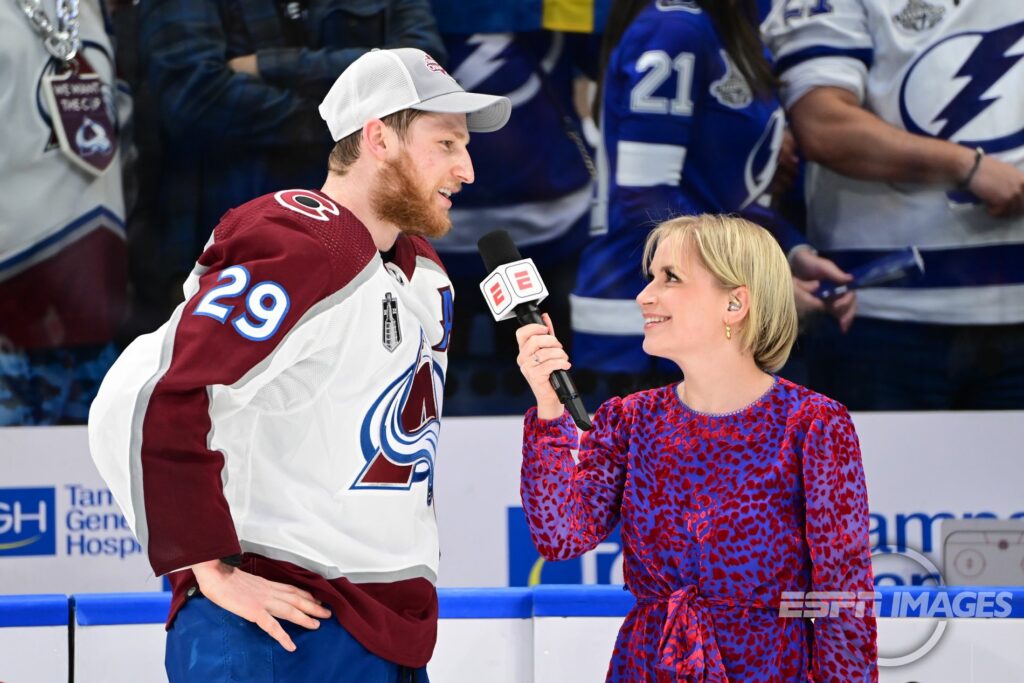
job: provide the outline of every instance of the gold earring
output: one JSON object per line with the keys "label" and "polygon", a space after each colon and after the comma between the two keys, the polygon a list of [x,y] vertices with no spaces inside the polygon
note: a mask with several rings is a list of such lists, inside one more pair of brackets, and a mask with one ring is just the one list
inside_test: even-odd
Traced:
{"label": "gold earring", "polygon": [[726,324],[725,327],[725,335],[727,339],[731,339],[732,334],[731,333],[731,329],[730,325]]}

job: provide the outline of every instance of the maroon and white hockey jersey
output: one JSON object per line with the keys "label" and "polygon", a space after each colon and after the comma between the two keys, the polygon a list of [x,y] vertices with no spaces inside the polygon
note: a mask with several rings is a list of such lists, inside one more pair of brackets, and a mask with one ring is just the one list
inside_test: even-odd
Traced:
{"label": "maroon and white hockey jersey", "polygon": [[[92,456],[159,575],[241,552],[259,559],[246,569],[313,590],[368,649],[399,663],[418,666],[426,662],[405,633],[401,658],[347,620],[365,618],[364,586],[393,587],[383,599],[385,613],[410,607],[388,603],[412,588],[433,648],[439,549],[432,490],[453,299],[451,284],[433,249],[423,238],[400,235],[389,263],[383,260],[366,229],[352,214],[319,192],[291,189],[257,199],[225,214],[185,285],[186,299],[163,327],[132,342],[107,376],[90,413],[89,433]],[[190,584],[190,571],[187,580],[173,574],[177,588]]]}

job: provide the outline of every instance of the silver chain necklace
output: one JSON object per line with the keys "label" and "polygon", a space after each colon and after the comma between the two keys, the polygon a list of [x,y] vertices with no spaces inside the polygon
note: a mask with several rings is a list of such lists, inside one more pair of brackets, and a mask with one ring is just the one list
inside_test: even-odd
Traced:
{"label": "silver chain necklace", "polygon": [[66,62],[71,61],[79,51],[81,44],[79,33],[79,0],[56,0],[57,26],[52,23],[43,9],[41,0],[15,0],[35,30],[43,39],[45,49],[54,57]]}

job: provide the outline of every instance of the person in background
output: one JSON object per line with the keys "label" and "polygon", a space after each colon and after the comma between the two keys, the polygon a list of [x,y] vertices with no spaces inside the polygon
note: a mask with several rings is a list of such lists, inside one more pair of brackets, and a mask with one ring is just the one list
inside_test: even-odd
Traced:
{"label": "person in background", "polygon": [[74,13],[70,4],[29,0],[0,3],[0,79],[5,85],[0,107],[6,131],[0,150],[0,330],[0,426],[84,423],[101,379],[116,357],[113,339],[124,315],[126,288],[125,208],[122,186],[121,132],[131,113],[130,97],[117,82],[109,29],[103,5],[97,0],[80,0]]}
{"label": "person in background", "polygon": [[[477,293],[479,283],[486,277],[477,248],[478,238],[495,229],[507,230],[525,258],[532,258],[541,270],[550,295],[544,304],[556,319],[569,320],[568,297],[575,283],[578,255],[587,241],[592,197],[592,153],[583,138],[580,117],[573,103],[574,82],[583,75],[596,76],[596,40],[592,34],[536,30],[511,32],[445,33],[446,23],[465,29],[469,19],[457,15],[457,2],[434,0],[433,4],[449,57],[450,72],[465,88],[509,97],[514,110],[509,124],[498,133],[484,137],[474,143],[474,165],[478,182],[464,190],[451,214],[455,230],[433,244],[443,258],[456,290],[464,294],[456,313],[456,332],[450,349],[451,371],[463,381],[450,384],[449,406],[455,414],[497,412],[506,413],[518,404],[523,411],[528,404],[528,392],[514,366],[503,369],[495,360],[510,360],[515,354],[514,327],[499,325],[496,330],[482,298]],[[482,26],[493,24],[482,10],[478,23]]]}
{"label": "person in background", "polygon": [[89,435],[92,456],[159,576],[167,575],[173,588],[165,664],[171,683],[233,681],[386,683],[424,680],[436,637],[438,610],[436,588],[439,554],[433,484],[453,307],[451,283],[426,237],[441,237],[451,226],[448,212],[461,187],[475,180],[468,148],[470,132],[491,132],[506,124],[511,107],[505,98],[466,92],[427,54],[412,47],[366,52],[340,76],[318,109],[335,142],[323,188],[282,190],[251,200],[223,216],[185,285],[186,299],[158,331],[136,338],[108,373],[90,412]]}
{"label": "person in background", "polygon": [[624,585],[637,599],[620,629],[608,670],[607,681],[763,681],[851,683],[877,680],[876,624],[870,610],[838,609],[814,620],[790,614],[780,603],[787,593],[840,592],[844,596],[873,591],[867,494],[857,436],[847,410],[840,403],[772,374],[785,363],[796,335],[797,319],[788,264],[776,240],[765,230],[741,218],[704,215],[667,220],[649,234],[642,259],[649,283],[635,299],[644,320],[643,352],[674,362],[683,373],[684,381],[604,402],[583,439],[549,384],[551,372],[572,366],[550,324],[520,327],[518,362],[538,402],[525,416],[521,488],[523,507],[534,543],[547,560],[570,560],[596,547],[621,522]]}
{"label": "person in background", "polygon": [[[378,2],[354,2],[343,0],[284,0],[275,3],[252,0],[151,0],[138,5],[139,72],[145,81],[144,122],[140,122],[142,211],[132,219],[132,272],[137,332],[149,332],[181,301],[181,285],[205,243],[208,229],[229,209],[262,194],[291,187],[311,187],[320,182],[323,161],[333,145],[316,115],[316,107],[339,74],[354,60],[372,48],[414,47],[425,51],[444,65],[446,56],[427,0],[382,0]],[[148,131],[159,129],[159,139],[154,141]]]}
{"label": "person in background", "polygon": [[860,292],[856,320],[846,335],[825,319],[808,337],[806,347],[811,385],[839,399],[854,410],[961,409],[1024,409],[1024,172],[1024,62],[1020,49],[1024,36],[1024,4],[960,0],[832,0],[778,1],[764,28],[783,82],[782,95],[801,148],[810,162],[806,192],[808,237],[825,256],[847,270],[911,245],[919,247],[924,263],[924,276]]}
{"label": "person in background", "polygon": [[[765,206],[773,179],[795,172],[796,158],[787,142],[784,114],[773,92],[777,84],[757,31],[757,9],[753,0],[706,2],[694,0],[621,0],[612,6],[602,48],[602,84],[595,104],[603,142],[599,155],[599,200],[592,230],[597,235],[582,254],[576,290],[571,300],[576,368],[596,370],[604,375],[626,373],[625,389],[661,380],[643,376],[663,373],[641,349],[643,323],[632,301],[644,284],[636,262],[650,228],[666,217],[707,212],[742,214],[774,230],[788,253],[803,239]],[[794,256],[794,275],[805,280],[828,279],[847,281],[847,275],[805,248]],[[847,318],[855,301],[852,294],[827,305],[833,316]]]}

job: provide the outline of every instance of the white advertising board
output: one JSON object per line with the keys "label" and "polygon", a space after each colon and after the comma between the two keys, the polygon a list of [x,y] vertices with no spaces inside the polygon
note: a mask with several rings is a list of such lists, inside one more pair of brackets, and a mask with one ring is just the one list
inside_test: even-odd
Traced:
{"label": "white advertising board", "polygon": [[[993,518],[1003,520],[1024,516],[1024,499],[1019,484],[1024,474],[1024,414],[1017,412],[991,413],[866,413],[853,415],[862,445],[872,516],[872,544],[882,551],[897,551],[901,557],[879,557],[875,569],[881,584],[931,583],[929,564],[942,568],[940,526],[943,519]],[[160,586],[89,459],[85,428],[0,428],[0,593],[54,593],[160,590]],[[521,417],[481,418],[449,418],[443,421],[439,450],[435,500],[441,530],[442,558],[439,585],[446,587],[491,587],[545,583],[621,583],[621,546],[617,532],[584,558],[562,563],[543,563],[530,543],[519,501]],[[925,563],[911,559],[919,552]]]}

